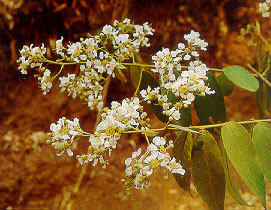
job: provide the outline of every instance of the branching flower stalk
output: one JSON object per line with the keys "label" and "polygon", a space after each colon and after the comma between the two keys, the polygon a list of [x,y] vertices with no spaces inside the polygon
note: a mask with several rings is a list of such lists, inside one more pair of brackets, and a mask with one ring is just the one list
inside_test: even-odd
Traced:
{"label": "branching flower stalk", "polygon": [[[136,62],[135,54],[139,52],[140,47],[150,47],[148,36],[153,35],[154,31],[148,23],[141,25],[133,24],[128,18],[121,22],[115,20],[113,25],[105,25],[100,34],[86,38],[81,38],[79,42],[63,44],[63,37],[56,41],[55,53],[60,59],[52,60],[45,57],[46,49],[43,44],[39,47],[25,46],[20,51],[21,56],[18,60],[20,72],[26,75],[30,69],[36,70],[40,87],[45,95],[49,92],[55,79],[59,78],[61,91],[67,91],[68,95],[74,98],[78,97],[86,103],[91,110],[96,109],[101,112],[101,119],[92,134],[81,129],[79,119],[70,120],[63,117],[51,124],[48,142],[57,150],[57,155],[63,155],[66,151],[69,156],[73,156],[72,145],[82,138],[89,138],[89,144],[88,151],[84,154],[75,156],[81,164],[90,163],[94,166],[100,163],[104,168],[109,164],[108,159],[123,134],[135,133],[144,135],[148,144],[146,152],[139,148],[125,162],[126,168],[125,173],[127,178],[123,179],[127,193],[133,185],[136,189],[148,188],[150,184],[150,178],[155,169],[159,167],[166,168],[168,172],[184,175],[185,171],[179,163],[168,153],[173,147],[173,141],[158,135],[162,131],[177,131],[182,130],[197,133],[195,130],[222,126],[223,124],[183,127],[172,124],[173,120],[181,120],[181,109],[189,107],[194,101],[196,96],[203,96],[216,93],[204,83],[208,79],[206,74],[209,70],[221,72],[221,69],[210,69],[200,61],[198,51],[207,49],[208,43],[201,39],[199,32],[192,31],[184,37],[188,44],[179,43],[177,50],[171,50],[164,48],[152,57],[153,64],[144,64]],[[109,107],[104,107],[102,96],[105,84],[111,79],[116,77],[119,72],[128,71],[130,66],[139,67],[139,82],[133,97],[124,99],[120,102],[113,101]],[[163,112],[169,119],[168,123],[162,128],[151,128],[150,120],[144,110],[138,95],[139,91],[143,100],[149,103],[155,100],[162,106]],[[160,86],[155,88],[147,87],[147,89],[140,90],[142,74],[147,68],[149,72],[158,73]],[[63,75],[63,69],[68,65],[80,65],[80,73],[70,73]],[[48,68],[52,65],[60,66],[59,70],[54,76]],[[271,120],[253,120],[239,123],[248,123]],[[169,97],[175,97],[177,102],[172,103]]]}
{"label": "branching flower stalk", "polygon": [[[102,99],[103,84],[111,77],[115,78],[115,73],[116,69],[121,69],[125,68],[121,63],[134,58],[134,54],[139,52],[139,47],[150,46],[148,36],[153,34],[154,30],[147,22],[142,25],[135,25],[128,19],[126,19],[122,22],[114,21],[113,26],[109,25],[104,26],[102,31],[99,35],[91,36],[87,38],[81,38],[79,42],[71,43],[71,42],[66,46],[63,45],[63,37],[56,41],[56,46],[55,51],[57,55],[61,57],[55,61],[49,59],[45,57],[46,49],[42,43],[42,47],[24,46],[20,52],[21,56],[18,60],[20,70],[22,74],[27,74],[27,69],[36,69],[43,94],[47,94],[50,90],[52,86],[52,82],[59,76],[62,71],[64,66],[69,65],[80,65],[80,71],[77,75],[73,73],[69,74],[66,76],[59,77],[60,83],[61,91],[65,91],[74,98],[78,97],[88,104],[89,108],[101,110],[103,106]],[[61,65],[61,69],[55,76],[51,77],[51,71],[43,65]]]}

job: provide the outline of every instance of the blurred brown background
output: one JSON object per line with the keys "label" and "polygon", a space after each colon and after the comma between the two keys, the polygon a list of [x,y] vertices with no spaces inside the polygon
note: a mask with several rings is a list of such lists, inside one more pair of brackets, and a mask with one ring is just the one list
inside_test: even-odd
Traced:
{"label": "blurred brown background", "polygon": [[[77,185],[81,167],[74,158],[65,156],[57,157],[53,148],[45,143],[46,137],[50,123],[55,122],[60,117],[64,116],[71,119],[78,117],[84,130],[93,130],[96,113],[91,111],[77,99],[74,100],[61,93],[56,84],[47,96],[43,96],[32,73],[22,76],[17,69],[18,50],[25,44],[44,45],[53,48],[56,40],[63,36],[65,41],[75,41],[89,33],[94,34],[105,24],[111,24],[114,19],[123,20],[126,16],[138,24],[150,22],[157,32],[151,38],[151,48],[142,49],[141,55],[145,61],[149,63],[151,56],[163,47],[175,49],[178,43],[183,41],[183,35],[193,30],[200,32],[202,38],[209,43],[208,51],[201,54],[201,60],[210,67],[222,68],[228,65],[239,64],[244,66],[248,62],[255,65],[255,49],[247,47],[246,43],[237,42],[237,37],[241,28],[253,21],[256,15],[257,1],[229,0],[172,0],[167,1],[151,0],[99,0],[95,1],[79,0],[0,0],[0,178],[0,209],[78,209],[123,209],[157,209],[181,210],[190,209],[206,209],[205,205],[193,190],[195,198],[192,198],[178,187],[171,175],[168,180],[163,180],[161,172],[154,173],[151,189],[132,192],[131,196],[125,195],[123,184],[119,181],[124,174],[124,161],[134,149],[131,145],[146,146],[135,136],[127,136],[119,143],[110,160],[111,165],[105,171],[99,167],[88,166],[82,180],[79,192]],[[255,95],[246,91],[236,88],[233,94],[226,99],[228,119],[239,120],[245,120],[258,117],[255,100]],[[130,92],[128,84],[119,84],[119,82],[112,82],[109,88],[108,102],[128,96]],[[260,203],[247,190],[244,184],[240,184],[242,194],[246,200],[256,205],[255,209],[259,209]],[[227,195],[226,204],[226,209],[247,209],[239,206]],[[86,151],[87,141],[75,150],[79,154]],[[269,31],[268,20],[262,30]],[[160,123],[153,117],[154,123]],[[50,49],[46,55],[51,56]]]}

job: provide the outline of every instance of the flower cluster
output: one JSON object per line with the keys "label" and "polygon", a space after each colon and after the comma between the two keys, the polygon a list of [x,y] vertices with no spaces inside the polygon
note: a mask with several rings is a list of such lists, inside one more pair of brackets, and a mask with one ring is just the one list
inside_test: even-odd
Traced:
{"label": "flower cluster", "polygon": [[[37,67],[37,70],[40,75],[40,84],[44,94],[48,93],[54,80],[62,71],[65,65],[76,64],[80,65],[80,71],[76,74],[72,73],[64,76],[59,77],[61,90],[66,90],[73,98],[78,97],[87,103],[91,110],[95,108],[99,110],[103,107],[102,98],[103,86],[110,77],[115,77],[114,69],[126,69],[121,63],[126,60],[130,59],[134,59],[134,54],[139,52],[140,47],[150,46],[148,36],[153,34],[154,30],[147,22],[142,25],[133,24],[127,17],[123,22],[114,21],[113,25],[105,25],[99,35],[92,36],[85,38],[81,38],[80,41],[73,43],[71,42],[65,46],[63,43],[63,37],[56,41],[55,50],[56,54],[62,58],[54,61],[45,58],[46,49],[43,44],[41,47],[25,46],[23,48],[20,52],[21,56],[17,62],[21,64],[19,68],[23,74],[27,74],[27,69]],[[61,67],[60,71],[55,76],[50,77],[51,73],[50,70],[42,66],[44,64],[51,64],[60,65]]]}
{"label": "flower cluster", "polygon": [[[206,94],[212,94],[215,92],[210,90],[210,88],[206,86],[204,81],[208,79],[206,75],[208,69],[206,65],[199,61],[190,61],[187,70],[183,70],[181,63],[183,61],[189,61],[193,57],[198,57],[199,55],[197,49],[205,50],[208,45],[205,41],[199,38],[199,33],[192,30],[190,34],[183,36],[188,43],[187,48],[183,43],[179,43],[176,50],[171,51],[167,48],[164,48],[152,57],[155,67],[152,71],[159,74],[161,87],[156,88],[153,90],[149,87],[145,90],[140,91],[144,100],[150,101],[156,98],[163,107],[164,113],[171,118],[176,120],[180,120],[180,108],[189,106],[195,99],[196,95],[204,96]],[[174,97],[177,97],[177,103],[173,104],[168,100],[168,94],[173,94]]]}
{"label": "flower cluster", "polygon": [[262,16],[262,17],[267,18],[271,15],[270,14],[269,10],[271,6],[271,0],[266,0],[265,2],[261,3],[259,3],[259,10],[258,10],[260,14],[261,12]]}
{"label": "flower cluster", "polygon": [[89,139],[90,145],[89,149],[88,154],[80,156],[76,156],[81,164],[84,162],[93,162],[93,167],[99,162],[104,165],[108,164],[105,159],[107,155],[111,156],[111,151],[116,148],[117,142],[120,139],[122,132],[129,130],[148,129],[148,120],[146,112],[143,112],[143,107],[139,103],[139,99],[135,97],[136,98],[130,99],[124,99],[121,104],[117,102],[113,101],[111,104],[111,109],[105,107],[103,112],[101,122],[98,124],[94,135],[90,135]]}
{"label": "flower cluster", "polygon": [[63,117],[58,120],[56,124],[52,123],[50,127],[51,133],[50,132],[51,139],[46,141],[48,142],[46,143],[51,143],[54,148],[58,150],[58,156],[61,156],[65,151],[66,150],[69,156],[73,156],[73,152],[71,151],[70,147],[77,139],[79,137],[84,135],[84,131],[80,128],[79,120],[76,118],[72,121],[67,119]]}
{"label": "flower cluster", "polygon": [[45,95],[49,92],[52,87],[52,81],[50,75],[51,75],[51,71],[49,69],[45,69],[44,74],[43,72],[43,76],[38,78],[40,82],[41,86],[42,91],[43,89],[43,94]]}
{"label": "flower cluster", "polygon": [[[41,47],[26,46],[20,51],[21,56],[18,60],[20,72],[26,75],[29,68],[37,70],[39,83],[44,95],[49,92],[55,79],[59,77],[61,91],[65,91],[74,98],[78,97],[88,104],[89,109],[103,110],[100,121],[93,135],[82,130],[77,117],[72,121],[65,118],[61,118],[50,126],[51,133],[48,142],[58,151],[57,155],[61,155],[66,151],[69,156],[73,156],[72,146],[82,137],[89,137],[89,146],[86,154],[76,156],[80,164],[91,162],[93,166],[101,163],[105,168],[108,164],[108,157],[115,148],[122,134],[129,133],[144,133],[148,143],[147,150],[143,154],[141,148],[134,152],[131,157],[126,159],[125,163],[126,167],[126,173],[125,186],[128,192],[132,186],[137,189],[148,188],[150,184],[150,178],[156,168],[160,167],[166,168],[169,172],[184,175],[185,171],[175,158],[170,156],[169,151],[174,146],[172,141],[167,142],[165,138],[157,136],[159,129],[149,130],[149,119],[140,104],[140,100],[136,97],[123,99],[121,103],[113,101],[110,107],[103,108],[102,94],[104,85],[112,77],[121,75],[121,71],[125,69],[125,61],[130,60],[134,62],[135,54],[139,52],[140,47],[150,47],[148,36],[153,35],[154,31],[147,22],[141,25],[134,25],[128,18],[121,22],[116,21],[111,25],[105,25],[99,35],[81,38],[78,42],[63,44],[63,37],[56,41],[55,50],[56,56],[61,57],[55,61],[50,60],[45,57],[46,49],[42,43]],[[198,58],[198,49],[205,51],[208,44],[200,38],[200,34],[192,30],[190,34],[185,35],[184,38],[187,42],[187,46],[179,42],[177,50],[170,51],[168,48],[164,48],[152,57],[154,64],[152,71],[159,74],[160,87],[154,88],[149,87],[145,90],[141,90],[141,95],[148,103],[155,99],[163,108],[163,113],[169,116],[170,120],[180,120],[180,108],[189,106],[195,99],[196,94],[202,96],[215,93],[205,84],[208,68]],[[77,71],[60,76],[65,65],[79,65]],[[60,70],[53,77],[49,65],[60,65]],[[181,62],[188,62],[189,66],[182,66]],[[153,137],[150,144],[149,136]]]}
{"label": "flower cluster", "polygon": [[179,163],[177,163],[175,158],[171,158],[167,150],[173,147],[173,143],[171,140],[166,146],[166,140],[162,137],[157,136],[153,138],[152,143],[149,144],[145,153],[141,155],[142,150],[140,148],[135,152],[132,153],[132,157],[126,159],[125,162],[126,168],[125,172],[128,180],[125,180],[125,187],[128,192],[132,185],[137,189],[149,188],[150,184],[150,177],[153,173],[154,170],[160,166],[165,168],[172,173],[176,173],[179,174],[184,175],[185,171]]}
{"label": "flower cluster", "polygon": [[22,49],[20,51],[21,57],[16,61],[20,64],[18,68],[21,72],[23,74],[27,74],[27,69],[32,68],[38,67],[40,68],[42,67],[42,63],[44,59],[44,56],[46,52],[46,49],[42,43],[41,47],[33,47],[33,44],[32,44],[29,46],[24,45]]}
{"label": "flower cluster", "polygon": [[131,20],[126,18],[123,22],[120,22],[116,20],[114,21],[113,26],[108,25],[104,26],[102,32],[106,37],[107,39],[112,41],[113,47],[115,50],[114,54],[120,58],[118,59],[123,59],[132,58],[134,54],[135,53],[139,52],[139,47],[143,47],[144,46],[148,47],[150,46],[149,42],[148,35],[153,35],[154,29],[152,29],[148,22],[147,22],[142,25],[136,25],[132,23],[131,24]]}

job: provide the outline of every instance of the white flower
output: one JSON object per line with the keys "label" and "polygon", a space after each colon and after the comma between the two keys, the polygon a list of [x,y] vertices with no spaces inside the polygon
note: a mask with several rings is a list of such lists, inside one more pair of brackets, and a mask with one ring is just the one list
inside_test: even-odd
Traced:
{"label": "white flower", "polygon": [[[140,94],[145,101],[149,102],[154,99],[158,99],[159,104],[163,107],[163,114],[165,114],[172,119],[179,120],[181,116],[180,110],[183,106],[188,107],[195,99],[196,95],[214,94],[214,92],[207,87],[204,81],[208,79],[207,74],[208,69],[205,64],[199,61],[191,61],[187,70],[182,69],[181,61],[185,60],[189,60],[193,57],[198,57],[199,55],[196,49],[206,50],[208,43],[200,39],[199,33],[192,30],[190,34],[185,35],[185,39],[189,42],[187,47],[181,43],[178,44],[178,49],[171,51],[167,48],[162,48],[162,50],[157,52],[152,58],[155,68],[151,69],[154,73],[159,73],[160,82],[162,87],[161,90],[155,92],[149,87],[145,90],[141,90]],[[178,101],[174,104],[166,98],[167,94],[173,94],[177,97],[180,97],[180,101]]]}
{"label": "white flower", "polygon": [[73,152],[69,149],[67,149],[67,153],[69,156],[73,156]]}
{"label": "white flower", "polygon": [[162,137],[157,136],[153,138],[153,143],[158,146],[164,146],[166,144],[166,140]]}
{"label": "white flower", "polygon": [[[113,101],[111,104],[111,109],[106,108],[104,113],[102,114],[102,118],[100,122],[97,126],[94,135],[90,135],[89,140],[92,147],[92,152],[87,155],[92,157],[85,160],[92,162],[94,166],[100,161],[103,165],[106,161],[103,158],[108,151],[109,157],[113,148],[114,150],[117,146],[117,142],[121,136],[121,132],[133,128],[138,128],[146,116],[146,115],[141,114],[139,100],[137,97],[135,97],[131,99],[125,99],[120,103]],[[132,160],[138,157],[141,153],[141,149],[139,149],[132,153],[132,157],[127,159],[125,162],[127,168],[130,163],[131,165]]]}
{"label": "white flower", "polygon": [[132,153],[132,159],[134,159],[138,157],[141,153],[142,151],[140,147],[138,150]]}
{"label": "white flower", "polygon": [[178,120],[180,119],[181,115],[179,110],[174,107],[170,109],[169,117],[170,116],[174,117],[173,118],[173,119]]}
{"label": "white flower", "polygon": [[150,177],[153,173],[155,169],[159,167],[159,166],[164,167],[170,171],[170,172],[179,174],[184,175],[185,172],[180,164],[176,162],[176,158],[171,158],[168,152],[167,153],[167,148],[172,148],[173,146],[172,141],[169,141],[169,145],[166,145],[166,140],[162,137],[156,136],[148,146],[146,152],[140,156],[132,154],[132,158],[127,158],[125,162],[126,168],[125,173],[127,177],[125,181],[126,188],[129,188],[132,182],[134,184],[134,188],[139,189],[148,188],[150,185]]}
{"label": "white flower", "polygon": [[192,57],[188,54],[187,53],[184,57],[184,60],[190,60],[191,58]]}
{"label": "white flower", "polygon": [[104,34],[108,34],[112,32],[113,28],[111,25],[105,25],[102,30],[102,31]]}
{"label": "white flower", "polygon": [[71,55],[71,60],[72,58],[75,62],[79,63],[80,59],[79,59],[82,52],[82,46],[80,42],[75,42],[77,43],[73,43],[69,45],[67,45],[67,54],[70,55]]}
{"label": "white flower", "polygon": [[45,95],[49,92],[52,87],[51,76],[50,78],[51,71],[48,69],[47,68],[44,72],[43,76],[40,81],[41,87],[42,91],[43,89],[43,94]]}
{"label": "white flower", "polygon": [[126,175],[131,176],[133,171],[132,172],[132,167],[130,166],[131,167],[126,167],[125,172]]}
{"label": "white flower", "polygon": [[127,158],[125,161],[125,165],[128,166],[132,163],[132,158]]}
{"label": "white flower", "polygon": [[37,67],[41,68],[42,67],[42,63],[41,62],[43,61],[45,53],[46,53],[46,49],[44,46],[44,44],[41,45],[41,47],[34,47],[33,49],[33,44],[29,45],[31,46],[23,46],[23,47],[20,51],[21,57],[16,61],[20,64],[18,69],[20,70],[22,74],[27,74],[27,69],[29,68],[33,68]]}
{"label": "white flower", "polygon": [[262,17],[267,18],[270,16],[270,12],[269,12],[271,5],[271,4],[270,0],[266,0],[265,2],[261,3],[259,3],[259,10],[258,8],[259,13],[262,13]]}
{"label": "white flower", "polygon": [[128,41],[129,37],[129,35],[127,34],[119,34],[119,35],[115,37],[115,40],[117,44],[122,43],[126,43]]}
{"label": "white flower", "polygon": [[169,166],[165,166],[172,172],[170,173],[177,173],[183,175],[185,174],[185,171],[179,163],[176,163],[176,159],[174,158],[172,158],[168,165]]}
{"label": "white flower", "polygon": [[147,151],[152,153],[157,151],[158,149],[156,145],[152,143],[148,145],[147,150]]}
{"label": "white flower", "polygon": [[52,139],[52,146],[58,150],[58,156],[61,156],[64,152],[66,149],[68,156],[73,156],[73,153],[71,149],[70,150],[70,146],[74,141],[74,139],[82,134],[81,131],[79,121],[76,117],[73,122],[64,118],[65,117],[61,118],[57,121],[57,124],[53,123],[50,126],[51,133]]}
{"label": "white flower", "polygon": [[62,43],[63,39],[62,35],[61,38],[62,39],[56,40],[56,53],[62,56],[63,57],[64,56],[64,52],[62,51],[64,48]]}
{"label": "white flower", "polygon": [[201,48],[201,50],[206,50],[206,48],[208,45],[208,43],[203,40],[202,40],[198,37],[200,37],[200,34],[199,33],[194,31],[195,30],[191,30],[190,34],[184,35],[184,39],[188,41],[188,45],[189,44],[193,46],[196,46]]}

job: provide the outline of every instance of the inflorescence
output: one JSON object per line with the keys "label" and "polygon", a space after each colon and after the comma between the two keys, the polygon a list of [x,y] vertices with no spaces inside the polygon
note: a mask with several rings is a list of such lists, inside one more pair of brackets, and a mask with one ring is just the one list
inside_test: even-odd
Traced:
{"label": "inflorescence", "polygon": [[[196,50],[200,48],[200,49],[205,51],[208,44],[203,40],[199,38],[199,33],[192,30],[190,34],[184,36],[184,38],[188,43],[187,48],[183,43],[179,43],[176,50],[171,51],[167,48],[163,48],[162,51],[157,52],[152,58],[155,67],[151,69],[154,72],[159,74],[161,88],[159,87],[152,89],[149,87],[145,90],[141,90],[141,97],[148,102],[155,99],[162,105],[164,111],[163,113],[170,117],[171,120],[179,120],[181,116],[180,111],[181,107],[187,108],[195,99],[195,95],[204,96],[207,94],[214,94],[214,92],[203,82],[209,78],[206,75],[208,70],[207,66],[200,61],[190,61],[187,70],[183,70],[182,67],[181,62],[190,60],[194,57],[200,56]],[[173,104],[169,101],[170,94],[177,98],[177,103]]]}
{"label": "inflorescence", "polygon": [[[105,25],[99,35],[91,36],[74,43],[70,42],[65,46],[62,38],[56,41],[55,52],[60,58],[55,61],[46,58],[46,49],[43,44],[39,47],[26,46],[20,51],[21,56],[18,60],[20,72],[26,75],[29,69],[36,69],[43,94],[47,94],[51,90],[54,79],[59,77],[61,91],[67,91],[73,98],[78,97],[88,104],[90,108],[102,111],[101,119],[93,134],[83,131],[77,118],[72,121],[61,117],[57,122],[51,124],[48,142],[58,151],[57,155],[62,155],[66,151],[69,156],[73,156],[72,145],[80,139],[86,137],[90,140],[87,154],[75,156],[81,164],[92,162],[93,167],[100,162],[105,168],[108,164],[108,158],[116,147],[121,135],[130,131],[144,135],[148,143],[145,153],[140,149],[132,153],[131,157],[127,158],[125,162],[126,168],[126,179],[123,179],[127,193],[132,185],[137,189],[148,188],[150,184],[150,177],[155,169],[159,167],[166,168],[169,172],[183,175],[185,172],[180,163],[170,156],[169,150],[173,148],[173,142],[157,135],[150,128],[150,120],[137,97],[123,99],[121,103],[113,101],[110,107],[103,107],[102,97],[104,84],[111,78],[115,78],[115,71],[128,68],[122,63],[129,61],[135,62],[135,54],[139,52],[140,47],[150,47],[148,36],[153,35],[154,29],[147,23],[140,25],[133,24],[128,18],[121,22],[115,20],[113,25]],[[171,51],[166,47],[151,57],[155,65],[150,70],[159,74],[160,86],[154,89],[148,88],[140,92],[142,98],[148,102],[156,99],[163,108],[163,113],[169,116],[169,120],[179,120],[181,116],[180,111],[182,107],[186,108],[194,101],[196,96],[202,96],[215,93],[204,82],[208,79],[206,74],[208,70],[207,66],[198,59],[198,50],[206,50],[208,43],[201,39],[199,33],[192,30],[190,34],[185,35],[184,39],[188,42],[186,47],[183,43],[178,43],[178,49]],[[80,70],[77,74],[69,73],[64,76],[60,76],[65,65],[79,65]],[[60,65],[60,71],[53,76],[47,66]],[[171,103],[169,97],[175,97],[177,102]],[[182,66],[181,62],[189,62],[189,66]]]}
{"label": "inflorescence", "polygon": [[259,3],[259,13],[263,14],[262,15],[262,17],[267,18],[270,16],[270,12],[269,12],[271,5],[271,0],[266,0],[265,2]]}
{"label": "inflorescence", "polygon": [[[114,21],[113,25],[105,25],[99,35],[91,36],[87,38],[81,38],[79,42],[71,43],[71,42],[65,47],[63,44],[63,37],[56,41],[56,46],[55,51],[61,58],[56,61],[51,61],[45,57],[46,51],[43,43],[41,47],[33,47],[33,43],[29,46],[23,46],[23,48],[20,52],[21,56],[17,62],[20,64],[19,69],[22,74],[27,74],[27,69],[36,68],[39,76],[38,79],[44,94],[48,93],[52,87],[52,83],[56,77],[60,74],[64,66],[70,64],[80,64],[80,71],[78,75],[74,74],[68,74],[67,76],[59,77],[61,90],[62,91],[66,90],[73,98],[79,97],[86,102],[91,109],[98,108],[99,111],[103,106],[102,97],[103,85],[111,76],[115,77],[114,70],[125,68],[120,62],[134,58],[134,54],[139,52],[140,47],[150,46],[148,36],[153,34],[154,30],[147,22],[142,25],[135,25],[128,19],[126,19],[122,22]],[[50,70],[44,67],[44,64],[57,64],[62,66],[59,73],[52,77]]]}

